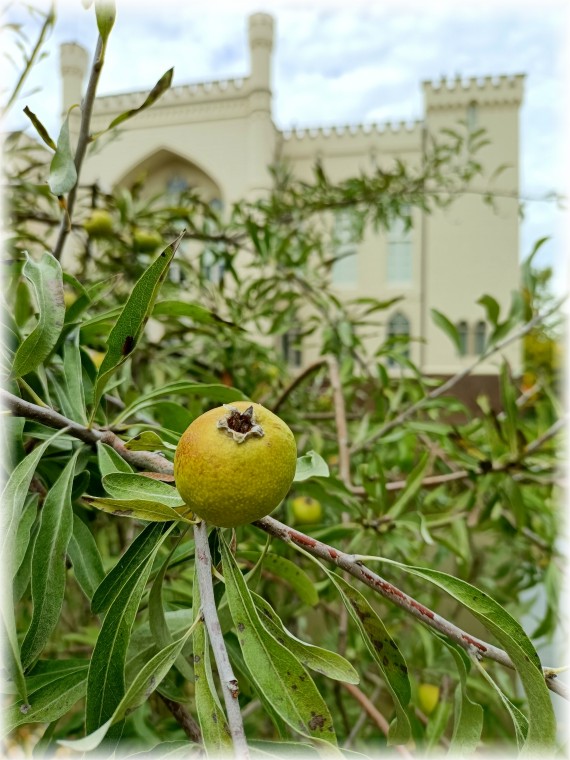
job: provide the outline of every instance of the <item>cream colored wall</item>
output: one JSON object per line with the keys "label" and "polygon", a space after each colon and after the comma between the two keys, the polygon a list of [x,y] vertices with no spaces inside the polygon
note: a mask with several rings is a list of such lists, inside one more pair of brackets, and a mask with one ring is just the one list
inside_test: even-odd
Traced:
{"label": "cream colored wall", "polygon": [[[366,128],[361,126],[279,133],[273,125],[271,95],[272,18],[265,14],[254,14],[249,21],[251,74],[246,79],[171,88],[153,107],[125,123],[103,149],[87,157],[82,179],[84,183],[98,182],[106,190],[131,179],[154,156],[165,156],[160,170],[155,164],[148,186],[154,190],[166,182],[178,159],[202,178],[205,195],[219,195],[227,208],[238,199],[259,197],[271,184],[268,166],[280,157],[287,161],[299,179],[311,181],[315,161],[319,157],[329,177],[336,182],[390,163],[397,157],[416,167],[421,159],[423,129],[435,135],[444,127],[457,127],[457,120],[466,118],[468,104],[477,102],[479,125],[487,130],[491,144],[480,153],[488,175],[502,163],[513,165],[494,184],[502,193],[518,193],[518,110],[523,94],[523,77],[437,85],[424,83],[425,112],[423,122]],[[385,338],[385,326],[394,312],[401,309],[410,321],[412,337],[426,338],[427,344],[411,343],[411,357],[425,372],[450,374],[471,362],[474,356],[459,357],[449,339],[433,325],[428,313],[431,307],[442,311],[454,322],[464,319],[472,325],[485,315],[475,301],[486,292],[495,297],[506,311],[512,291],[518,285],[518,224],[516,200],[501,198],[496,213],[484,205],[479,194],[469,194],[458,199],[451,207],[423,218],[419,211],[414,211],[413,248],[413,279],[408,287],[387,284],[387,235],[367,230],[358,252],[358,282],[356,288],[338,287],[337,292],[343,299],[367,296],[385,300],[401,294],[406,299],[384,315],[384,325],[368,339],[371,350]],[[87,58],[77,45],[62,46],[63,105],[65,110],[78,95]],[[147,93],[130,93],[96,99],[92,129],[104,129],[119,114],[142,103]],[[318,341],[306,341],[303,360],[309,363],[316,355]],[[518,346],[505,351],[516,372],[520,366]],[[77,108],[71,114],[72,129],[78,130]],[[480,365],[478,372],[494,371],[494,365]]]}

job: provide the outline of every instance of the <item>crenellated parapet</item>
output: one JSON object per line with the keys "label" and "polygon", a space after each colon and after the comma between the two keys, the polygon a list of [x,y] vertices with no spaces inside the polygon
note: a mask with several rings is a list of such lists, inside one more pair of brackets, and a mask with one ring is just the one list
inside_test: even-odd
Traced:
{"label": "crenellated parapet", "polygon": [[466,80],[460,76],[450,79],[443,77],[437,82],[426,81],[422,83],[426,107],[426,110],[464,108],[474,102],[481,105],[498,105],[503,104],[520,105],[523,98],[525,74],[517,74],[512,76],[502,75],[497,77],[487,76],[482,78],[472,77]]}
{"label": "crenellated parapet", "polygon": [[420,135],[423,122],[418,120],[411,122],[407,121],[364,124],[323,127],[314,127],[285,129],[281,133],[284,140],[294,142],[304,141],[327,140],[334,142],[341,140],[349,141],[360,138],[375,138],[385,136],[402,135],[409,136]]}

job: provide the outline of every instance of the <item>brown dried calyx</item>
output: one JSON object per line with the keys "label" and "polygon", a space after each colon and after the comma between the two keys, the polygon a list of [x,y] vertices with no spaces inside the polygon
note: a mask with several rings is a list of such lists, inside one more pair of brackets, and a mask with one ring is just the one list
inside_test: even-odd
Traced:
{"label": "brown dried calyx", "polygon": [[255,435],[261,437],[264,435],[263,428],[256,422],[254,414],[253,406],[248,407],[243,413],[233,406],[223,404],[228,413],[217,422],[217,427],[222,429],[238,443],[242,443],[249,437]]}

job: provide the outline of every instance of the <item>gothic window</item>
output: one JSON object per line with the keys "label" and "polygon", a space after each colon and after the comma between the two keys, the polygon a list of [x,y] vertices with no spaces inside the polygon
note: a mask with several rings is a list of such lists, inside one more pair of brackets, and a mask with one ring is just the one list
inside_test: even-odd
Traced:
{"label": "gothic window", "polygon": [[[203,279],[218,284],[222,282],[225,270],[224,263],[220,258],[220,254],[223,250],[223,245],[219,243],[210,241],[206,241],[204,250],[201,257],[201,272]],[[221,214],[223,210],[223,202],[218,198],[214,198],[209,205],[217,214]],[[217,228],[213,219],[207,218],[204,221],[204,228],[206,233],[213,234]]]}
{"label": "gothic window", "polygon": [[356,287],[358,280],[357,258],[358,250],[353,218],[350,212],[344,211],[336,214],[334,223],[333,238],[334,256],[340,258],[333,264],[332,273],[332,279],[333,285],[348,287]]}
{"label": "gothic window", "polygon": [[411,285],[412,281],[412,233],[411,228],[406,230],[406,225],[403,219],[397,217],[390,225],[388,232],[387,271],[387,282],[391,285]]}
{"label": "gothic window", "polygon": [[171,176],[168,180],[166,184],[166,190],[169,195],[174,196],[178,195],[189,188],[189,184],[187,180],[183,177],[177,174]]}
{"label": "gothic window", "polygon": [[475,326],[474,339],[474,351],[476,355],[480,355],[484,352],[485,348],[486,340],[486,323],[483,321],[478,321]]}
{"label": "gothic window", "polygon": [[477,110],[477,105],[475,101],[472,101],[467,108],[467,113],[466,118],[468,131],[471,132],[475,131],[477,128],[478,115]]}
{"label": "gothic window", "polygon": [[469,333],[468,325],[466,321],[460,321],[457,325],[457,330],[459,338],[459,356],[466,356],[468,352],[468,331]]}

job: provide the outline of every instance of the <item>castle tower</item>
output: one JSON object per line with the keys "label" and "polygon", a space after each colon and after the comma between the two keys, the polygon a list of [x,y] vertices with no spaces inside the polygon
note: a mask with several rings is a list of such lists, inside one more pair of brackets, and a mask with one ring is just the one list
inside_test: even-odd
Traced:
{"label": "castle tower", "polygon": [[273,18],[269,14],[257,13],[249,17],[250,75],[247,80],[249,92],[248,101],[248,182],[250,194],[256,196],[267,190],[270,185],[270,179],[267,167],[275,160],[276,132],[272,119],[271,64],[273,46],[274,26]]}
{"label": "castle tower", "polygon": [[60,48],[60,68],[62,80],[62,112],[64,116],[72,105],[81,103],[83,91],[83,82],[87,71],[88,61],[88,53],[83,47],[75,43],[63,43]]}

